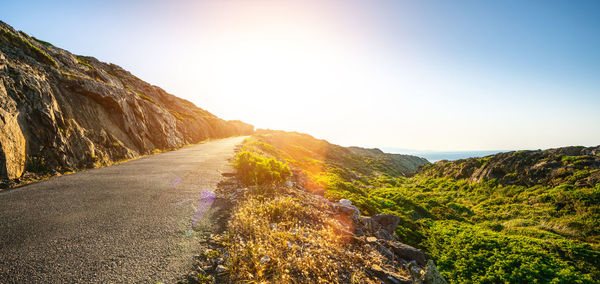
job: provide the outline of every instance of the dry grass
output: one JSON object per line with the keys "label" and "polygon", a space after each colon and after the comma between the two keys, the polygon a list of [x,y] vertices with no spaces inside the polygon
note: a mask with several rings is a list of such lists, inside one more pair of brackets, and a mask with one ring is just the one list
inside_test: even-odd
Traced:
{"label": "dry grass", "polygon": [[[230,279],[234,282],[283,283],[378,283],[370,280],[369,271],[377,271],[386,266],[384,259],[376,250],[350,234],[352,221],[344,220],[332,212],[330,205],[318,197],[290,188],[280,188],[276,190],[269,190],[273,195],[266,196],[256,192],[250,192],[249,197],[238,204],[230,221],[228,232],[227,251],[229,258]],[[255,191],[266,192],[256,187]]]}

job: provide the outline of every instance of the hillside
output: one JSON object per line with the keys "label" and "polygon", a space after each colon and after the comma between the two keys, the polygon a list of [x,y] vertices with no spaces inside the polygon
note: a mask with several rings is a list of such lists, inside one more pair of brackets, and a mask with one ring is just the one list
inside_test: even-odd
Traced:
{"label": "hillside", "polygon": [[[400,177],[411,174],[419,166],[428,162],[418,157],[386,154],[377,149],[345,148],[301,133],[266,130],[259,130],[245,141],[232,163],[237,173],[221,183],[214,196],[205,198],[206,202],[216,203],[217,228],[205,220],[198,220],[193,229],[203,235],[202,243],[210,247],[199,258],[197,274],[189,278],[202,283],[242,283],[246,282],[269,283],[446,283],[429,257],[421,251],[398,240],[394,233],[401,221],[399,217],[389,214],[373,214],[366,216],[348,199],[339,200],[333,196],[345,194],[355,183],[354,194],[368,195],[368,188],[359,188],[360,184],[368,186],[371,179],[383,179],[391,173]],[[212,213],[202,218],[211,220]],[[331,200],[322,198],[322,193]]]}
{"label": "hillside", "polygon": [[[259,131],[246,141],[241,151],[267,158],[274,158],[290,166],[294,188],[319,195],[336,204],[355,205],[362,216],[354,217],[346,229],[351,238],[364,236],[363,216],[397,216],[391,230],[398,242],[420,248],[434,261],[441,274],[451,283],[477,282],[597,283],[600,276],[600,251],[598,245],[600,241],[600,184],[598,180],[598,148],[571,147],[541,151],[523,151],[503,153],[486,157],[453,161],[441,161],[433,164],[423,163],[416,173],[406,172],[389,157],[376,151],[339,147],[303,134],[277,131]],[[237,218],[258,213],[250,209],[265,203],[278,209],[281,197],[300,195],[293,189],[268,190],[269,186],[259,186],[253,192],[265,190],[273,196],[258,202],[241,198],[244,205],[237,207]],[[285,172],[275,163],[242,156],[237,159],[250,159],[261,165],[255,175],[244,166],[238,166],[238,176],[252,176],[245,182],[263,179],[277,181],[281,175],[285,180]],[[383,271],[389,271],[384,264],[390,261],[410,262],[412,256],[394,254],[400,246],[390,247],[385,241],[386,233],[378,232],[370,240],[378,244],[370,255],[383,256]],[[347,218],[317,201],[303,197],[289,204],[310,210],[334,212],[333,218]],[[337,261],[337,265],[370,266],[365,259],[352,263]],[[370,270],[359,270],[363,278],[370,279]],[[341,248],[334,243],[324,247],[324,251]],[[403,265],[398,272],[402,275],[411,275]],[[276,236],[263,232],[263,241]],[[275,243],[271,250],[287,250]],[[269,269],[269,265],[257,265],[255,269]],[[231,234],[239,234],[239,228],[232,228]],[[231,245],[239,249],[245,247],[240,243]],[[357,248],[347,247],[344,249],[354,253]],[[236,264],[244,267],[245,263],[241,261]],[[369,251],[370,246],[358,250]],[[406,162],[416,161],[411,156]],[[334,277],[334,281],[345,281]]]}
{"label": "hillside", "polygon": [[437,177],[451,177],[457,179],[466,179],[472,182],[476,182],[495,179],[498,184],[507,185],[519,185],[524,186],[543,185],[554,186],[567,183],[583,187],[592,187],[600,181],[600,146],[586,148],[582,147],[569,147],[532,151],[513,151],[480,158],[463,159],[451,162],[445,161],[439,161],[424,168],[420,172]]}
{"label": "hillside", "polygon": [[102,62],[92,57],[75,55],[44,41],[39,40],[0,22],[0,135],[0,178],[17,179],[25,173],[42,174],[68,171],[105,165],[124,159],[129,159],[157,151],[177,148],[207,139],[249,134],[253,132],[252,126],[239,121],[225,121],[185,100],[176,97],[157,87],[143,81],[116,65]]}
{"label": "hillside", "polygon": [[245,144],[247,148],[283,159],[291,165],[297,179],[301,179],[304,186],[312,190],[322,191],[327,188],[329,183],[334,182],[338,176],[346,180],[362,180],[367,177],[384,175],[403,176],[410,176],[421,166],[429,163],[427,160],[416,156],[384,153],[378,149],[369,149],[357,147],[344,147],[327,142],[302,133],[267,130],[257,130],[256,134]]}

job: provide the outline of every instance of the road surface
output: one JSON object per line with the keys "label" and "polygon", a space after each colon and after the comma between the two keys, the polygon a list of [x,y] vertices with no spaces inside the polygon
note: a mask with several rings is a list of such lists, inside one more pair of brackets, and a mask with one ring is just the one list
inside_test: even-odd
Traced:
{"label": "road surface", "polygon": [[197,241],[189,229],[202,191],[214,189],[220,180],[222,171],[229,171],[228,160],[234,153],[234,148],[246,137],[234,137],[192,146],[176,151],[146,157],[110,167],[88,170],[79,173],[58,177],[12,190],[0,192],[0,283],[27,282],[41,283],[74,282],[137,282],[154,283],[158,281],[167,283],[174,282],[193,267],[193,257],[199,250]]}

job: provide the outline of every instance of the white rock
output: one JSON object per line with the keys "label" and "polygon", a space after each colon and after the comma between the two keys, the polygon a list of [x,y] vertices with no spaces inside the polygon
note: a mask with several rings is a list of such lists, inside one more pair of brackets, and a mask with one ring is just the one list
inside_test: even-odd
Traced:
{"label": "white rock", "polygon": [[269,256],[268,255],[264,255],[260,260],[260,263],[263,264],[269,262],[271,260]]}
{"label": "white rock", "polygon": [[221,273],[227,271],[227,268],[226,267],[222,265],[218,265],[215,270],[216,273]]}

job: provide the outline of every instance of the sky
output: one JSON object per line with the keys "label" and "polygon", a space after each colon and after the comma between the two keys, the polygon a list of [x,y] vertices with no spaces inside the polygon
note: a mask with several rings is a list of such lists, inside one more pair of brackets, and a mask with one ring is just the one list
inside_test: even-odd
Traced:
{"label": "sky", "polygon": [[600,142],[600,1],[463,1],[306,0],[122,1],[25,1],[1,0],[0,19],[18,29],[76,54],[92,56],[121,66],[142,79],[226,119],[240,119],[257,127],[303,132],[336,144],[438,151],[540,149],[572,145],[594,146]]}

